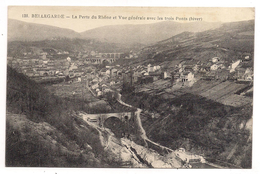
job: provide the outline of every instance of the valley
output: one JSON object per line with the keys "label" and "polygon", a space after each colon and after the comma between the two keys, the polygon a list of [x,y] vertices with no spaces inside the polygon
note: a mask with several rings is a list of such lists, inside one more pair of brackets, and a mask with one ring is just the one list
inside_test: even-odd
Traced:
{"label": "valley", "polygon": [[[165,22],[152,24],[138,25],[106,26],[80,33],[64,29],[21,22],[10,21],[9,32],[7,65],[6,166],[13,167],[60,167],[131,168],[252,168],[252,127],[254,66],[254,20],[225,23],[191,23]],[[32,30],[31,36],[15,33],[17,24],[23,29]],[[49,33],[41,37],[36,37],[35,31],[43,31]],[[162,29],[166,34],[158,34]],[[141,31],[147,31],[144,35]]]}

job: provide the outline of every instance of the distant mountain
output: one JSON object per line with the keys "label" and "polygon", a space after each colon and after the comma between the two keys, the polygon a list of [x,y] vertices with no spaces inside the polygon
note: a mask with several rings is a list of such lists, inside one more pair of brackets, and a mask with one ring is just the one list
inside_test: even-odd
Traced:
{"label": "distant mountain", "polygon": [[145,44],[145,45],[157,42],[161,40],[166,39],[180,33],[185,31],[194,32],[199,32],[219,27],[222,25],[220,23],[197,22],[185,23],[171,22],[167,21],[150,24],[128,25],[120,25],[106,26],[93,29],[80,33],[78,33],[72,30],[46,25],[30,23],[19,21],[20,20],[8,19],[8,41],[38,41],[47,39],[58,38],[72,38],[93,39],[104,42],[112,43],[129,44]]}
{"label": "distant mountain", "polygon": [[10,19],[8,19],[8,41],[36,41],[48,39],[57,38],[79,38],[80,34],[72,30],[46,25],[23,22],[18,20]]}
{"label": "distant mountain", "polygon": [[134,43],[149,44],[157,42],[168,38],[185,31],[194,32],[199,32],[220,27],[221,23],[198,22],[182,23],[175,22],[169,21],[161,22],[150,24],[128,25],[114,25],[101,27],[86,31],[81,33],[82,38],[87,38],[98,39],[102,41],[112,42],[125,44]]}

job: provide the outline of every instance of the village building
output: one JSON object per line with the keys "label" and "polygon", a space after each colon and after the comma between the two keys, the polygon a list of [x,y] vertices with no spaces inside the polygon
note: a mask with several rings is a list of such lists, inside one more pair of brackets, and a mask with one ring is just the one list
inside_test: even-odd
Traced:
{"label": "village building", "polygon": [[212,59],[211,57],[211,61],[214,63],[216,63],[221,60],[220,59],[219,57],[213,57]]}
{"label": "village building", "polygon": [[106,75],[109,76],[110,76],[110,72],[111,74],[110,69],[106,69]]}
{"label": "village building", "polygon": [[241,68],[237,68],[236,72],[236,76],[239,81],[252,81],[253,79],[253,72],[252,68],[245,68],[239,67]]}
{"label": "village building", "polygon": [[90,87],[95,90],[100,87],[99,86],[99,85],[100,84],[96,83]]}
{"label": "village building", "polygon": [[151,77],[153,77],[153,81],[156,81],[162,78],[161,72],[150,72],[149,75]]}
{"label": "village building", "polygon": [[210,66],[210,70],[213,71],[217,70],[219,67],[217,64],[214,64]]}
{"label": "village building", "polygon": [[117,72],[118,70],[114,68],[113,67],[110,71],[110,77],[112,78],[117,76]]}
{"label": "village building", "polygon": [[187,82],[194,81],[194,74],[191,72],[182,72],[180,75],[180,80],[178,80],[182,82],[186,82],[189,81]]}
{"label": "village building", "polygon": [[108,71],[104,68],[102,68],[99,73],[101,73],[99,74],[103,76],[107,75],[106,71]]}
{"label": "village building", "polygon": [[165,79],[172,78],[170,72],[164,71],[163,75],[163,79]]}
{"label": "village building", "polygon": [[241,56],[242,60],[247,61],[251,60],[252,58],[252,54],[250,53],[243,53]]}
{"label": "village building", "polygon": [[44,52],[40,53],[40,54],[39,58],[44,59],[46,59],[48,54],[47,52]]}
{"label": "village building", "polygon": [[235,61],[235,62],[231,64],[230,69],[230,73],[234,72],[235,70],[241,62],[241,60],[239,60]]}

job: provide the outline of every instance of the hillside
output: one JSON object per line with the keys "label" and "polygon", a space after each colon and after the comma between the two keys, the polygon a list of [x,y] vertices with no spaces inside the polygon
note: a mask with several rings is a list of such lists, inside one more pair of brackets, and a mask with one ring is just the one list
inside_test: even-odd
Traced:
{"label": "hillside", "polygon": [[180,33],[185,31],[194,32],[199,32],[219,27],[221,23],[196,22],[186,23],[170,22],[168,21],[150,24],[130,25],[120,25],[106,26],[93,29],[80,33],[78,33],[72,30],[46,25],[30,23],[19,21],[20,20],[8,19],[8,41],[39,41],[48,39],[48,40],[60,38],[69,38],[94,39],[98,41],[106,42],[111,43],[119,43],[125,45],[125,46],[135,44],[149,44],[157,42],[163,40]]}
{"label": "hillside", "polygon": [[[66,100],[58,98],[40,85],[31,80],[25,76],[8,67],[7,70],[7,103],[6,126],[6,166],[9,167],[117,167],[121,165],[122,159],[117,156],[122,151],[128,155],[129,153],[124,146],[121,146],[117,139],[113,138],[113,134],[106,129],[100,129],[89,124],[80,117],[78,112],[80,106],[75,99],[71,101],[68,97]],[[132,165],[138,167],[143,165],[138,163]],[[112,147],[117,147],[116,150]]]}
{"label": "hillside", "polygon": [[80,37],[79,33],[69,29],[67,29],[51,26],[39,24],[30,23],[24,22],[17,20],[12,19],[8,19],[8,41],[36,41],[48,39],[57,38],[78,38]]}
{"label": "hillside", "polygon": [[12,41],[8,42],[8,55],[11,56],[18,56],[18,55],[22,56],[23,53],[28,51],[32,51],[34,53],[38,53],[44,50],[45,49],[51,49],[67,51],[71,53],[78,52],[90,51],[94,50],[100,52],[120,52],[129,51],[135,47],[121,45],[119,44],[110,43],[97,41],[90,39],[87,40],[83,39],[74,39],[62,38],[64,39],[55,40],[51,40],[31,41],[27,42],[19,41]]}
{"label": "hillside", "polygon": [[72,108],[74,106],[66,107],[67,103],[60,100],[39,85],[32,81],[27,77],[8,67],[7,72],[7,110],[6,121],[6,166],[19,166],[42,167],[46,166],[53,167],[59,167],[63,166],[72,167],[100,167],[109,166],[105,163],[101,164],[101,160],[97,156],[102,150],[99,140],[99,135],[98,131],[92,128],[83,121],[73,116]]}
{"label": "hillside", "polygon": [[194,32],[199,32],[219,27],[222,24],[218,23],[198,22],[185,23],[171,22],[168,21],[164,22],[160,22],[151,24],[129,25],[124,25],[106,26],[97,28],[80,33],[83,38],[90,38],[99,40],[103,41],[119,43],[127,44],[134,43],[151,44],[168,38],[175,35],[185,31]]}
{"label": "hillside", "polygon": [[142,106],[145,112],[153,113],[155,115],[145,116],[142,117],[142,123],[148,137],[152,140],[172,149],[176,149],[181,147],[193,153],[202,154],[207,160],[217,164],[231,168],[251,168],[252,150],[252,105],[245,105],[242,107],[232,107],[221,104],[200,96],[181,91],[177,91],[174,93],[168,93],[162,92],[159,94],[155,92],[152,94],[147,92],[125,95],[124,100],[136,106]]}
{"label": "hillside", "polygon": [[165,62],[169,65],[169,61],[170,62],[185,60],[191,60],[203,63],[208,62],[210,58],[215,57],[219,57],[228,63],[232,63],[231,62],[241,58],[244,53],[250,53],[253,57],[254,47],[254,21],[240,21],[242,22],[227,23],[218,28],[201,32],[184,32],[176,35],[164,40],[162,40],[150,46],[143,48],[141,54],[139,61],[143,60],[152,64],[157,64]]}
{"label": "hillside", "polygon": [[[105,127],[101,127],[84,119],[84,112],[80,109],[79,102],[75,97],[72,101],[70,98],[62,99],[52,94],[48,91],[25,76],[8,67],[7,70],[7,103],[6,126],[6,167],[84,167],[107,168],[112,167],[161,168],[179,168],[184,167],[180,160],[177,159],[174,153],[167,157],[163,156],[155,150],[137,144],[129,139],[116,137],[114,133],[109,129]],[[115,122],[110,123],[115,125]]]}

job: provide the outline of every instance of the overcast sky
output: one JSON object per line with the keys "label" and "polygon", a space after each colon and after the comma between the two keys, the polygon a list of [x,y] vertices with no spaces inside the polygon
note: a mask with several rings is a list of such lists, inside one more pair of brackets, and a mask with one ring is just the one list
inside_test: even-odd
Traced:
{"label": "overcast sky", "polygon": [[[240,21],[254,19],[254,8],[222,8],[224,7],[216,8],[196,8],[192,7],[188,8],[184,8],[178,7],[174,8],[168,7],[164,8],[152,7],[56,7],[46,7],[40,6],[36,7],[8,6],[8,18],[16,19],[22,21],[35,23],[44,24],[65,28],[71,29],[78,32],[81,32],[98,27],[109,25],[134,24],[144,24],[165,21],[165,17],[171,17],[175,19],[171,21],[182,22],[191,22],[188,20],[176,20],[176,17],[181,18],[188,18],[192,17],[197,18],[201,18],[205,22],[225,22]],[[32,18],[32,14],[49,14],[53,15],[58,14],[63,14],[71,18],[60,19],[46,18]],[[119,16],[129,17],[133,16],[144,17],[146,18],[146,20],[137,20],[119,19]],[[94,14],[95,16],[102,15],[111,16],[111,19],[91,19]],[[90,19],[79,19],[79,15],[84,16],[89,16]],[[28,14],[30,18],[22,18],[22,14]],[[148,17],[155,17],[156,20],[147,20],[147,16]],[[157,15],[158,16],[163,17],[163,20],[157,20]],[[77,16],[77,19],[72,19],[72,15]],[[116,15],[117,19],[113,19]]]}

